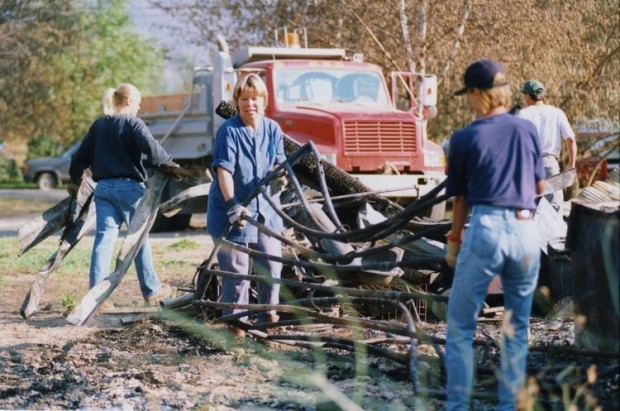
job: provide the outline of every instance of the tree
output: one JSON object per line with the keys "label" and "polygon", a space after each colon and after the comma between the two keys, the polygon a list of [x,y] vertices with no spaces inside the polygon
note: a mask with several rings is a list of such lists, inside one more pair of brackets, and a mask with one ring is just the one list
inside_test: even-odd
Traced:
{"label": "tree", "polygon": [[233,49],[242,44],[273,44],[273,31],[280,27],[307,27],[309,45],[316,47],[343,47],[350,53],[361,51],[367,60],[382,65],[386,71],[412,69],[439,74],[439,116],[429,124],[431,138],[441,140],[474,118],[465,101],[451,95],[462,83],[462,73],[469,63],[484,57],[496,58],[505,64],[509,73],[516,103],[520,101],[519,86],[529,78],[537,78],[546,83],[548,100],[564,109],[574,123],[593,118],[618,118],[616,113],[620,92],[617,75],[620,70],[619,6],[615,0],[511,0],[500,3],[492,0],[388,0],[380,2],[365,0],[214,0],[205,3],[185,0],[149,0],[152,4],[187,22],[186,36],[200,33],[195,42],[205,44],[205,49],[215,50],[215,36],[219,33],[224,35]]}
{"label": "tree", "polygon": [[52,1],[47,5],[42,2],[25,2],[16,0],[3,2],[0,6],[0,120],[4,140],[11,141],[35,134],[44,135],[53,130],[54,116],[43,115],[41,110],[45,111],[48,103],[48,92],[51,79],[44,79],[38,73],[43,69],[48,69],[45,63],[71,45],[71,40],[77,35],[79,27],[79,17],[70,3],[59,1]]}
{"label": "tree", "polygon": [[113,87],[123,82],[132,82],[146,94],[155,86],[162,69],[163,55],[153,40],[146,40],[134,33],[127,11],[125,0],[112,0],[93,6],[91,2],[58,0],[34,1],[9,0],[0,4],[0,116],[0,122],[3,126],[3,138],[9,141],[26,141],[32,138],[46,136],[66,146],[82,137],[93,120],[101,114],[101,97],[106,87]]}

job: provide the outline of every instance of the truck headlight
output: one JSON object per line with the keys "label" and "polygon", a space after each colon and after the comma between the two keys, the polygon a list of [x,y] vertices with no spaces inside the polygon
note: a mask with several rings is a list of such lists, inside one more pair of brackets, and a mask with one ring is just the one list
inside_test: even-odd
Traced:
{"label": "truck headlight", "polygon": [[424,162],[425,166],[436,167],[440,167],[445,166],[445,158],[443,154],[438,152],[432,151],[425,151],[424,154]]}

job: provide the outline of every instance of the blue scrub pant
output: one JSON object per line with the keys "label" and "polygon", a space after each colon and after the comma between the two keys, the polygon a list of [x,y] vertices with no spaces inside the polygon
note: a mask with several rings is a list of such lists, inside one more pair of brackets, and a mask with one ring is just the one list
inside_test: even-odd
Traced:
{"label": "blue scrub pant", "polygon": [[[244,252],[228,248],[222,247],[217,255],[219,265],[221,270],[247,275],[250,271],[250,256]],[[222,302],[228,303],[249,304],[249,297],[250,281],[222,277]],[[281,242],[259,231],[257,242],[241,244],[249,248],[273,256],[282,257]],[[254,258],[253,272],[258,276],[268,277],[279,279],[281,274],[282,262],[271,261],[264,258]],[[278,305],[279,301],[280,284],[273,284],[260,281],[257,282],[258,304]],[[266,314],[276,314],[275,310],[259,313],[258,322],[265,322]],[[223,309],[224,316],[248,310],[242,309]]]}

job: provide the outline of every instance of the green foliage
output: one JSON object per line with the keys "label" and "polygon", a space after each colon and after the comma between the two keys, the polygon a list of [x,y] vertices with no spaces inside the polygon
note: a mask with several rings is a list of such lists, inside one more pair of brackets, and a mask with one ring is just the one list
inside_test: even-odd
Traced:
{"label": "green foliage", "polygon": [[127,0],[111,0],[103,2],[52,0],[45,2],[24,2],[17,0],[0,2],[0,32],[9,33],[0,44],[0,121],[7,140],[23,141],[38,136],[46,136],[66,146],[83,137],[92,121],[101,114],[101,97],[105,89],[127,81],[134,84],[145,93],[149,93],[155,81],[160,82],[164,54],[152,40],[144,39],[134,32],[127,10]]}
{"label": "green foliage", "polygon": [[36,137],[28,141],[28,153],[27,158],[29,159],[41,157],[54,157],[60,155],[62,152],[63,147],[56,140],[50,137],[42,136],[40,137]]}
{"label": "green foliage", "polygon": [[59,77],[41,75],[49,69],[49,60],[55,55],[61,54],[72,48],[72,41],[78,34],[78,14],[75,8],[75,2],[68,2],[64,0],[52,0],[45,2],[25,2],[18,0],[7,0],[0,3],[0,31],[3,35],[0,44],[0,122],[3,126],[4,138],[8,141],[18,139],[23,141],[31,136],[46,135],[55,128],[56,117],[52,112],[50,95],[61,81]]}
{"label": "green foliage", "polygon": [[11,182],[17,182],[23,180],[22,176],[21,171],[17,166],[15,160],[2,156],[0,156],[0,183]]}

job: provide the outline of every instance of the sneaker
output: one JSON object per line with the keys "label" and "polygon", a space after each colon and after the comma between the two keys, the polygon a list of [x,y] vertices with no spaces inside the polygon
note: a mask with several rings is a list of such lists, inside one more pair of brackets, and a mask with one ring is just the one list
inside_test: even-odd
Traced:
{"label": "sneaker", "polygon": [[276,323],[278,322],[280,317],[276,314],[270,314],[266,316],[266,323]]}
{"label": "sneaker", "polygon": [[227,326],[227,331],[232,335],[235,340],[242,340],[244,339],[246,334],[245,331],[240,328],[230,325]]}
{"label": "sneaker", "polygon": [[160,301],[167,298],[171,296],[173,291],[171,286],[167,284],[162,282],[160,289],[156,294],[150,297],[144,297],[145,305],[149,306],[156,304]]}
{"label": "sneaker", "polygon": [[[265,319],[265,323],[269,323],[269,324],[278,322],[280,318],[277,314],[268,314]],[[278,328],[277,326],[272,326],[265,330],[267,334],[271,335],[276,333]]]}
{"label": "sneaker", "polygon": [[108,300],[105,300],[98,308],[98,312],[110,312],[115,310],[115,305],[112,301]]}

